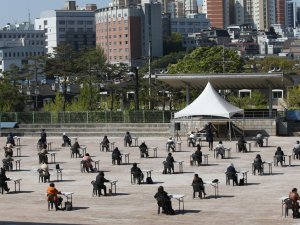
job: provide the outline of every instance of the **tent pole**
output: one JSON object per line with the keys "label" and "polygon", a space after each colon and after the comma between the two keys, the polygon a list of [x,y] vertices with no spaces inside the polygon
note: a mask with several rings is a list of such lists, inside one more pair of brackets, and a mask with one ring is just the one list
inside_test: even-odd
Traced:
{"label": "tent pole", "polygon": [[229,139],[231,143],[231,120],[229,116]]}

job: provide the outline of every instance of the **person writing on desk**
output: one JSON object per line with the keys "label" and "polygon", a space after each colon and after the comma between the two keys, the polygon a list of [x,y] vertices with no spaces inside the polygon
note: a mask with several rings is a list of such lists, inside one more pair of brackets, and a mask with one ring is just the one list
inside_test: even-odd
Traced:
{"label": "person writing on desk", "polygon": [[174,163],[175,161],[172,155],[172,153],[168,153],[168,157],[167,155],[166,161],[163,162],[164,166],[164,174],[167,174],[168,171],[171,175],[171,169],[174,174]]}
{"label": "person writing on desk", "polygon": [[261,158],[260,154],[257,154],[256,158],[255,158],[253,163],[254,169],[254,171],[257,170],[259,174],[262,174],[263,170],[263,163],[264,163]]}
{"label": "person writing on desk", "polygon": [[243,136],[241,136],[240,139],[239,138],[237,145],[238,143],[238,151],[241,152],[247,152],[246,143],[248,142],[245,141]]}
{"label": "person writing on desk", "polygon": [[77,139],[76,139],[74,143],[71,147],[71,149],[72,153],[77,155],[78,154],[80,158],[81,155],[79,150],[80,148],[80,146]]}
{"label": "person writing on desk", "polygon": [[236,184],[238,187],[238,183],[237,172],[235,168],[233,163],[231,163],[228,167],[226,173],[226,175],[228,179],[232,179],[235,185]]}
{"label": "person writing on desk", "polygon": [[64,210],[64,208],[59,208],[59,205],[63,204],[62,203],[62,198],[57,196],[59,194],[61,194],[61,191],[59,191],[55,188],[55,184],[54,183],[50,183],[49,188],[48,186],[47,192],[48,202],[54,203],[56,211],[57,210]]}
{"label": "person writing on desk", "polygon": [[192,154],[193,161],[196,161],[199,167],[201,165],[202,161],[202,153],[200,144],[197,144],[197,149],[194,154]]}
{"label": "person writing on desk", "polygon": [[289,193],[289,197],[292,201],[293,219],[294,218],[299,218],[299,205],[298,200],[300,200],[300,197],[298,193],[297,192],[297,188],[293,188],[291,192]]}
{"label": "person writing on desk", "polygon": [[9,189],[6,181],[10,180],[10,178],[7,178],[5,173],[5,169],[1,168],[0,175],[0,186],[3,187],[4,190],[8,193],[10,189]]}
{"label": "person writing on desk", "polygon": [[98,189],[98,196],[102,195],[101,190],[102,189],[104,190],[104,194],[105,196],[107,195],[106,186],[104,184],[105,182],[109,182],[109,180],[107,180],[104,176],[104,172],[100,171],[96,178],[95,186],[96,185]]}
{"label": "person writing on desk", "polygon": [[174,215],[175,213],[172,207],[171,199],[170,198],[167,192],[165,192],[163,186],[159,186],[158,189],[157,193],[154,196],[154,197],[157,201],[158,206],[161,207],[162,207],[162,213],[164,213],[168,215]]}

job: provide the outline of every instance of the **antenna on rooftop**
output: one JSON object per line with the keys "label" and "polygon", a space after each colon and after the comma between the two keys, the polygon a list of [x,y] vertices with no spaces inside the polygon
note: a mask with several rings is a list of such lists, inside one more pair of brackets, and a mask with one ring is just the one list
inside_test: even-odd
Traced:
{"label": "antenna on rooftop", "polygon": [[30,10],[28,10],[28,21],[30,25],[31,23],[31,17]]}

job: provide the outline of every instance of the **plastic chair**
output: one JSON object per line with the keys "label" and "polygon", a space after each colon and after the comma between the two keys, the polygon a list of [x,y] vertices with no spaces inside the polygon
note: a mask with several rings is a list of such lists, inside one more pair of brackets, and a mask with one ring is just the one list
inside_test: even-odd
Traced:
{"label": "plastic chair", "polygon": [[283,214],[283,207],[284,209],[284,215],[285,217],[288,216],[288,211],[289,209],[293,210],[293,203],[292,199],[288,198],[287,198],[283,200],[282,205],[282,216]]}
{"label": "plastic chair", "polygon": [[234,187],[235,184],[234,179],[236,179],[236,174],[231,172],[227,172],[225,173],[226,175],[226,185],[230,185],[230,180],[234,181],[232,183]]}

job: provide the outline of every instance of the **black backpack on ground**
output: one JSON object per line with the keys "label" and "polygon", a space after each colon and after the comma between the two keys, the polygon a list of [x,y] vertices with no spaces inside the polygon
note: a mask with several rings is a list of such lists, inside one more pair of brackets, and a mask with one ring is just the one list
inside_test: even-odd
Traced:
{"label": "black backpack on ground", "polygon": [[147,177],[146,179],[146,183],[149,184],[153,184],[152,178],[151,177]]}

